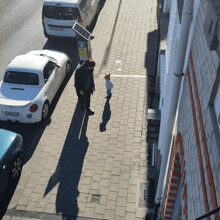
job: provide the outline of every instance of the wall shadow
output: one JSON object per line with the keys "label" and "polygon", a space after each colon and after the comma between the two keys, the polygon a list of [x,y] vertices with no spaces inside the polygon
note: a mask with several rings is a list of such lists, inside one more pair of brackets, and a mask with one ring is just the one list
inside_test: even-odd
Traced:
{"label": "wall shadow", "polygon": [[88,114],[84,111],[80,110],[80,106],[81,105],[77,104],[68,132],[63,148],[55,173],[51,176],[47,186],[45,190],[44,197],[59,183],[59,185],[56,200],[56,212],[60,214],[64,217],[71,217],[71,219],[76,219],[78,212],[77,198],[79,194],[78,188],[78,184],[80,179],[85,155],[87,151],[89,144],[86,135],[87,126],[88,122]]}
{"label": "wall shadow", "polygon": [[[159,99],[156,95],[156,87],[157,65],[158,58],[159,42],[159,28],[149,33],[148,32],[147,48],[145,56],[145,65],[147,78],[146,82],[147,86],[147,93],[146,97],[147,105],[147,109],[158,109],[159,105]],[[159,174],[158,170],[155,165],[153,166],[152,167],[153,153],[153,144],[151,144],[147,143],[147,155],[148,155],[146,167],[147,167],[147,176],[146,180],[147,184],[147,190],[146,207],[149,211],[149,213],[145,216],[145,220],[152,219],[154,207],[154,203],[156,192]]]}
{"label": "wall shadow", "polygon": [[147,100],[148,108],[152,109],[157,108],[158,108],[158,104],[159,102],[156,96],[156,85],[157,65],[158,56],[159,42],[159,30],[155,30],[152,32],[148,33],[147,51],[145,55],[145,67],[147,70],[147,89],[148,93],[147,96]]}

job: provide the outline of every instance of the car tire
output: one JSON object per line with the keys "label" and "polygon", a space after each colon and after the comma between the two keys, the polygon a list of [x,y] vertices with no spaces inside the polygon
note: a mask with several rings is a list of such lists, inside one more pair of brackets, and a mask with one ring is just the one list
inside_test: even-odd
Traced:
{"label": "car tire", "polygon": [[20,178],[23,166],[23,157],[21,153],[18,153],[13,160],[10,168],[10,182],[13,184],[17,184],[17,183]]}
{"label": "car tire", "polygon": [[49,39],[49,35],[47,33],[45,29],[44,30],[44,36],[48,39]]}
{"label": "car tire", "polygon": [[67,75],[72,73],[72,65],[70,60],[68,60],[66,66],[66,73]]}
{"label": "car tire", "polygon": [[48,119],[49,111],[49,103],[50,102],[46,101],[43,106],[42,111],[42,118],[41,116],[43,122],[44,121],[47,119]]}

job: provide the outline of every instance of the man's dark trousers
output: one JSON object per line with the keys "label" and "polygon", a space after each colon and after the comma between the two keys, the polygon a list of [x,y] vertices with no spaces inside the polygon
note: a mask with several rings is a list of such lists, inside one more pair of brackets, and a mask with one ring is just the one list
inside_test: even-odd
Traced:
{"label": "man's dark trousers", "polygon": [[92,92],[90,88],[89,90],[82,91],[84,92],[84,95],[81,95],[80,91],[76,91],[78,98],[79,101],[81,105],[82,110],[84,108],[84,104],[85,104],[85,108],[88,110],[90,106],[90,102],[91,94]]}

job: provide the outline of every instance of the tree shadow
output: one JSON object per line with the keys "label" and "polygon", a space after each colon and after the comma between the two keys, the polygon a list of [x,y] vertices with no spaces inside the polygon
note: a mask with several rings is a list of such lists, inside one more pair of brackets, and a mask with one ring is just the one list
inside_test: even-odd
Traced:
{"label": "tree shadow", "polygon": [[72,219],[76,219],[78,212],[77,198],[79,194],[78,189],[78,185],[80,178],[82,170],[84,158],[88,148],[89,144],[86,135],[87,126],[88,122],[88,114],[84,111],[79,110],[81,105],[77,104],[70,126],[63,148],[55,173],[51,176],[45,191],[44,196],[46,196],[59,182],[59,185],[56,200],[56,212],[62,214],[65,218],[69,216]]}
{"label": "tree shadow", "polygon": [[109,101],[111,100],[107,99],[105,104],[102,116],[102,122],[100,124],[100,132],[106,131],[106,126],[111,117],[111,113]]}

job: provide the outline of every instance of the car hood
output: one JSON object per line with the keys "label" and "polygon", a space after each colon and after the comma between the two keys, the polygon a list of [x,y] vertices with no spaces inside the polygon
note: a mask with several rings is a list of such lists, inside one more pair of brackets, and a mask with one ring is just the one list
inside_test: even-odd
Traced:
{"label": "car hood", "polygon": [[13,84],[9,84],[3,83],[2,84],[0,88],[0,105],[12,105],[19,106],[23,105],[23,106],[28,104],[32,101],[33,101],[40,91],[41,89],[41,87],[32,87]]}

